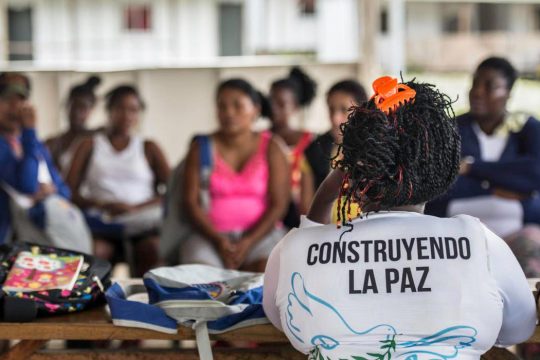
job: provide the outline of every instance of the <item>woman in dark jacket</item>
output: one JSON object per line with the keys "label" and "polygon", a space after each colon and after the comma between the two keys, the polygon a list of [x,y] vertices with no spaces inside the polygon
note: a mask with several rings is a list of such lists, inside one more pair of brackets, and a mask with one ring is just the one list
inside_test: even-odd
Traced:
{"label": "woman in dark jacket", "polygon": [[460,176],[449,192],[427,206],[427,212],[439,216],[451,216],[461,212],[477,217],[499,236],[503,237],[510,246],[524,269],[527,276],[534,277],[540,275],[540,200],[538,194],[540,187],[540,122],[531,116],[518,113],[509,113],[506,108],[512,87],[517,77],[517,72],[506,59],[493,57],[485,60],[476,69],[472,86],[469,94],[470,111],[457,119],[462,142]]}

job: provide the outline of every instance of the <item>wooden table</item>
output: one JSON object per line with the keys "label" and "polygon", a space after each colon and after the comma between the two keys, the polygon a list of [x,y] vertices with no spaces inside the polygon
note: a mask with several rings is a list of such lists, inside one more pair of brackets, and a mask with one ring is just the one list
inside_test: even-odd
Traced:
{"label": "wooden table", "polygon": [[[195,332],[187,327],[179,327],[178,333],[174,335],[143,329],[114,326],[104,306],[78,313],[39,319],[29,323],[0,323],[0,339],[7,340],[22,340],[1,356],[0,360],[27,360],[62,360],[66,359],[79,360],[85,359],[100,360],[135,360],[150,359],[154,360],[169,359],[179,359],[190,360],[199,359],[196,350],[189,350],[169,349],[157,351],[140,349],[131,350],[89,350],[39,351],[49,340],[88,340],[92,341],[105,340],[195,340]],[[271,325],[258,325],[240,329],[217,335],[211,335],[211,339],[237,343],[242,342],[258,342],[258,347],[253,349],[230,348],[214,348],[214,360],[281,360],[306,360],[306,356],[295,351],[291,346],[285,336]],[[493,360],[516,359],[514,355],[504,349],[494,349],[484,355],[483,359]],[[540,327],[538,327],[529,342],[540,343]],[[531,288],[534,292],[538,279],[530,280]]]}
{"label": "wooden table", "polygon": [[[93,341],[102,340],[195,340],[195,334],[193,330],[180,326],[177,334],[167,334],[144,329],[114,326],[104,306],[79,313],[43,318],[27,323],[0,323],[0,339],[13,340],[22,340],[3,355],[0,359],[35,360],[70,359],[77,360],[81,359],[106,360],[174,359],[194,360],[199,358],[195,350],[166,349],[157,351],[140,349],[128,350],[88,350],[38,351],[50,340],[89,340]],[[271,325],[258,325],[240,329],[217,335],[211,335],[211,339],[229,342],[255,342],[259,344],[257,348],[252,349],[232,348],[214,348],[214,360],[221,360],[242,359],[240,360],[299,359],[305,360],[306,356],[295,351],[290,345],[286,337]]]}
{"label": "wooden table", "polygon": [[[65,359],[80,360],[84,359],[101,360],[183,359],[188,360],[199,359],[196,350],[189,350],[167,349],[157,351],[140,349],[130,350],[89,350],[39,351],[47,341],[55,339],[68,340],[195,340],[194,330],[184,327],[180,327],[178,333],[174,335],[143,329],[113,326],[104,307],[98,307],[84,312],[41,319],[30,323],[0,323],[0,339],[15,340],[23,339],[0,358],[1,359],[58,360]],[[271,325],[259,325],[240,329],[217,335],[211,335],[211,339],[237,343],[244,341],[256,342],[260,345],[254,349],[231,349],[221,348],[214,349],[214,359],[219,360],[265,360],[276,359],[305,360],[306,356],[295,351],[290,345],[286,337]],[[489,360],[500,359],[516,359],[513,355],[503,349],[494,349],[482,357]],[[540,329],[538,327],[530,342],[540,342]]]}

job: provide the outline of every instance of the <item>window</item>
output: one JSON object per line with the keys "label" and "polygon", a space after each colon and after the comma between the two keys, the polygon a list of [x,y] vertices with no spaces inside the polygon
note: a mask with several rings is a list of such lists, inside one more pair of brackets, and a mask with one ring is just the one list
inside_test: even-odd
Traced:
{"label": "window", "polygon": [[242,55],[242,4],[226,3],[221,3],[219,6],[219,27],[220,49],[220,56],[237,56]]}
{"label": "window", "polygon": [[388,10],[386,9],[382,9],[380,13],[380,32],[383,34],[387,34],[388,32]]}
{"label": "window", "polygon": [[534,9],[535,17],[535,30],[538,31],[540,30],[540,6],[538,5],[536,5]]}
{"label": "window", "polygon": [[124,9],[124,29],[131,31],[150,31],[152,27],[151,20],[151,9],[150,5],[140,4],[129,4]]}
{"label": "window", "polygon": [[509,27],[509,4],[496,4],[482,3],[478,5],[478,13],[479,31],[481,32],[504,31],[508,31]]}
{"label": "window", "polygon": [[28,7],[20,8],[16,8],[8,7],[8,28],[9,50],[9,60],[13,61],[24,60],[33,60],[33,41],[32,8]]}
{"label": "window", "polygon": [[299,5],[300,11],[302,15],[314,15],[316,11],[316,0],[299,0]]}
{"label": "window", "polygon": [[443,28],[443,32],[448,33],[457,33],[459,29],[459,22],[458,15],[456,14],[451,14],[453,15],[448,15],[443,17],[443,21],[442,24]]}

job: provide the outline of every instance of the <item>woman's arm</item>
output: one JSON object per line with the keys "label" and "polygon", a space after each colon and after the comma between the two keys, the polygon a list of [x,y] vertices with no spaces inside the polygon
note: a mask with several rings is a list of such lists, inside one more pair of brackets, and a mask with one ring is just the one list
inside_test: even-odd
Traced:
{"label": "woman's arm", "polygon": [[317,190],[314,197],[309,211],[307,216],[309,220],[322,224],[329,224],[331,221],[332,206],[339,195],[339,191],[343,180],[344,174],[341,170],[336,169],[331,171]]}
{"label": "woman's arm", "polygon": [[[193,141],[191,145],[185,161],[184,174],[182,193],[182,201],[180,205],[190,221],[190,224],[200,233],[217,247],[221,251],[224,246],[230,242],[228,238],[218,232],[211,223],[205,210],[202,206],[199,198],[200,190],[200,181],[199,146],[197,141]],[[220,253],[225,261],[225,254],[229,258],[228,254]]]}
{"label": "woman's arm", "polygon": [[80,188],[85,176],[92,153],[94,144],[92,138],[87,138],[80,143],[75,152],[69,172],[66,178],[66,182],[72,191],[72,201],[81,208],[97,207],[101,207],[102,204],[94,200],[83,197],[80,193]]}
{"label": "woman's arm", "polygon": [[149,205],[159,204],[163,198],[159,192],[159,187],[166,184],[170,175],[170,168],[165,156],[159,146],[154,142],[149,140],[144,143],[145,156],[152,171],[155,179],[155,196],[151,199],[135,206],[135,209],[139,209]]}
{"label": "woman's arm", "polygon": [[44,144],[47,148],[55,165],[59,170],[61,165],[59,161],[60,151],[61,135],[60,135],[49,138],[44,143]]}
{"label": "woman's arm", "polygon": [[41,150],[42,154],[45,161],[55,188],[56,188],[56,193],[65,198],[68,199],[71,197],[71,191],[58,171],[48,150],[42,145]]}
{"label": "woman's arm", "polygon": [[477,179],[489,181],[492,186],[524,194],[528,194],[534,191],[540,191],[540,122],[531,117],[518,135],[520,154],[515,159],[503,160],[493,162],[477,159],[470,165],[466,175]]}
{"label": "woman's arm", "polygon": [[302,216],[308,213],[309,209],[315,193],[315,186],[314,175],[306,159],[303,157],[301,161],[301,172],[300,195],[300,205],[299,209]]}
{"label": "woman's arm", "polygon": [[268,184],[268,204],[267,209],[261,218],[243,237],[241,241],[253,246],[272,230],[276,224],[284,215],[290,200],[290,180],[289,163],[283,149],[285,145],[279,142],[283,140],[273,136],[269,143],[268,152],[269,175]]}
{"label": "woman's arm", "polygon": [[23,193],[34,195],[39,189],[38,177],[39,159],[39,142],[36,135],[36,130],[33,128],[24,128],[21,137],[21,143],[23,150],[23,157],[18,162],[16,170],[17,172],[17,180],[15,184],[9,184],[17,190]]}
{"label": "woman's arm", "polygon": [[494,278],[503,302],[503,314],[502,325],[498,335],[496,345],[508,346],[524,342],[532,335],[536,327],[536,304],[530,288],[521,267],[508,245],[500,238],[484,226],[484,231],[486,235],[487,239],[489,255],[489,262],[492,276]]}

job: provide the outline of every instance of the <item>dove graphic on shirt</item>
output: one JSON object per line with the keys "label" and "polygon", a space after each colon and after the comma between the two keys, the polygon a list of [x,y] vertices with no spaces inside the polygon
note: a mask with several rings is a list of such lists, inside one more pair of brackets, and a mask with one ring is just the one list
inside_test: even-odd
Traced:
{"label": "dove graphic on shirt", "polygon": [[395,357],[407,360],[438,359],[444,360],[456,357],[460,350],[471,346],[476,340],[477,330],[470,326],[462,325],[445,328],[433,334],[414,341],[394,341],[398,333],[392,325],[386,324],[380,324],[361,331],[354,329],[336,308],[326,301],[307,290],[302,275],[296,271],[291,277],[291,291],[288,295],[288,303],[286,311],[286,327],[290,335],[303,344],[309,344],[327,350],[332,350],[340,347],[340,342],[329,334],[313,332],[318,330],[308,327],[301,327],[307,317],[311,322],[327,324],[326,328],[332,329],[332,333],[344,334],[349,333],[360,336],[367,335],[374,335],[381,336],[381,343],[391,344],[400,351]]}

